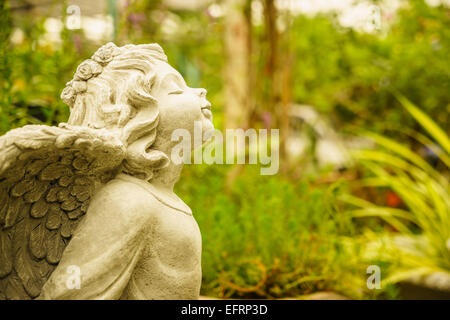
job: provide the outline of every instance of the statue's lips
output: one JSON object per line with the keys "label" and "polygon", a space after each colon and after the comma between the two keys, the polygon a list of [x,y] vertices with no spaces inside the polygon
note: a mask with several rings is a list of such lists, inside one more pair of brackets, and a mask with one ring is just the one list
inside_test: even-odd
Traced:
{"label": "statue's lips", "polygon": [[212,118],[211,105],[209,102],[208,104],[201,108],[202,113],[206,118],[210,119]]}

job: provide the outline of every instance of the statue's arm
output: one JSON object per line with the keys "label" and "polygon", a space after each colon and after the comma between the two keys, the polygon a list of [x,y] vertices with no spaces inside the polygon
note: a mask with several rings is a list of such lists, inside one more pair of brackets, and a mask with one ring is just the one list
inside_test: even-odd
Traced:
{"label": "statue's arm", "polygon": [[[148,215],[143,212],[142,204],[131,195],[133,191],[125,186],[113,183],[104,187],[92,200],[85,218],[80,224],[67,247],[59,264],[42,289],[39,299],[119,299],[127,285],[145,244],[145,237],[151,224],[148,220]],[[80,274],[79,290],[76,287],[78,270]]]}

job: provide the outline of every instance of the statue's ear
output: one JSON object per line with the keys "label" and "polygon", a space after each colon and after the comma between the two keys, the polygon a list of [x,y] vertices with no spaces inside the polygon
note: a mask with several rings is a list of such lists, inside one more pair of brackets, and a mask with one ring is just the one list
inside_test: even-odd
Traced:
{"label": "statue's ear", "polygon": [[138,108],[147,106],[151,104],[157,105],[157,100],[151,95],[151,91],[155,82],[156,76],[155,72],[149,72],[144,76],[141,74],[134,76],[132,80],[128,82],[128,86],[127,95],[128,100],[134,107]]}
{"label": "statue's ear", "polygon": [[[122,135],[122,141],[126,141],[130,144],[151,132],[155,129],[158,123],[158,118],[159,114],[158,109],[158,101],[150,94],[155,80],[155,74],[151,72],[146,75],[139,74],[134,76],[128,83],[128,89],[126,92],[127,102],[129,106],[130,110],[129,118],[125,123]],[[124,113],[123,117],[126,118],[127,114]]]}

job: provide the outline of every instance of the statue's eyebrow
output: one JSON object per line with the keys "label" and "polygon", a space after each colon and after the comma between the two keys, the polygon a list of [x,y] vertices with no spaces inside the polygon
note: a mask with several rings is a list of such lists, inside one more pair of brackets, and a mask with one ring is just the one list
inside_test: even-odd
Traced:
{"label": "statue's eyebrow", "polygon": [[166,81],[168,80],[172,80],[176,82],[175,83],[181,87],[185,87],[187,86],[183,78],[180,74],[173,72],[166,74],[161,80],[160,85]]}

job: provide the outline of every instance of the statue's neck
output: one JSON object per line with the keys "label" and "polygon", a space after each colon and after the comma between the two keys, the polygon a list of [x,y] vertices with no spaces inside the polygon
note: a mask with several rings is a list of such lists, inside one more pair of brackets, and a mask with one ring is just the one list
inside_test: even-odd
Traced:
{"label": "statue's neck", "polygon": [[155,187],[161,188],[167,191],[173,192],[175,184],[179,180],[180,176],[183,166],[183,164],[177,165],[170,161],[168,166],[164,168],[155,171],[153,176],[151,182]]}
{"label": "statue's neck", "polygon": [[[165,167],[159,170],[155,170],[152,178],[150,179],[152,184],[160,189],[168,192],[173,193],[174,187],[180,177],[183,166],[183,164],[175,164],[171,161],[169,161],[169,164]],[[158,132],[156,140],[152,146],[155,149],[165,153],[169,157],[174,146],[179,142],[173,141],[169,138],[171,134],[167,132],[161,131]]]}

